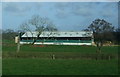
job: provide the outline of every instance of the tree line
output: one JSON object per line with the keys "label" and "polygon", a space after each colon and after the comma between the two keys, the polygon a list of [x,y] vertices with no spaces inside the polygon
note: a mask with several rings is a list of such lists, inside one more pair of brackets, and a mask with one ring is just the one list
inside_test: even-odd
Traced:
{"label": "tree line", "polygon": [[[20,25],[20,30],[16,31],[12,30],[13,29],[2,30],[2,39],[14,40],[15,36],[19,34],[19,32],[26,32],[30,31],[28,32],[36,31],[38,32],[37,37],[34,41],[34,43],[36,39],[37,41],[37,39],[41,34],[44,31],[58,31],[57,27],[55,25],[51,20],[47,18],[41,17],[39,15],[35,15],[30,18],[32,19],[29,19],[29,20],[25,22]],[[92,23],[88,26],[89,27],[83,30],[86,31],[93,31],[94,36],[94,40],[97,45],[100,43],[101,43],[101,46],[104,42],[109,41],[110,41],[115,44],[120,44],[119,41],[120,43],[120,30],[119,26],[116,30],[114,26],[112,26],[112,24],[103,19],[95,19],[95,20],[91,22]]]}

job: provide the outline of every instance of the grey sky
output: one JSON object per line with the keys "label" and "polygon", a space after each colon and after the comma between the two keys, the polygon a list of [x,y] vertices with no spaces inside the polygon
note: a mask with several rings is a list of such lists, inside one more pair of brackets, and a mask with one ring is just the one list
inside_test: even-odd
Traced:
{"label": "grey sky", "polygon": [[19,25],[26,21],[32,17],[32,15],[36,15],[36,14],[41,16],[42,17],[47,17],[56,25],[59,30],[64,31],[79,31],[88,27],[92,21],[96,19],[97,18],[104,19],[109,22],[112,23],[113,26],[117,27],[118,25],[118,6],[117,2],[4,2],[6,3],[2,3],[2,11],[3,29],[8,29],[8,28],[16,30],[19,29]]}

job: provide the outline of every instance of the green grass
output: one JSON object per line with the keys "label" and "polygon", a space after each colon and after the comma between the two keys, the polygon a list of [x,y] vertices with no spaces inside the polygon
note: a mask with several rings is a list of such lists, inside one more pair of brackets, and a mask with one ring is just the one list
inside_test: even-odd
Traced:
{"label": "green grass", "polygon": [[[15,41],[7,40],[3,40],[2,50],[5,57],[2,62],[3,68],[2,73],[3,71],[3,75],[114,75],[118,74],[118,66],[117,59],[105,60],[97,60],[93,59],[91,60],[79,59],[75,59],[75,58],[80,56],[82,54],[83,56],[83,54],[87,55],[91,54],[91,55],[96,53],[97,48],[93,46],[74,46],[50,45],[45,45],[44,47],[40,47],[40,45],[22,45],[19,53],[16,53],[16,48],[17,48],[15,43],[13,42]],[[118,47],[120,47],[120,46],[104,46],[106,47],[102,47],[102,53],[105,54],[113,54],[117,55],[118,53]],[[23,55],[32,56],[39,56],[38,58],[34,58],[30,57],[24,58],[6,57],[9,56],[13,56],[17,54],[18,55],[25,56]],[[61,58],[57,59],[57,58],[54,60],[51,59],[51,55],[53,55],[54,53],[56,57],[58,56]],[[70,58],[72,57],[73,59],[68,59],[70,56]]]}
{"label": "green grass", "polygon": [[118,71],[117,60],[98,60],[100,61],[92,60],[53,60],[45,59],[47,60],[43,59],[3,59],[3,75],[117,75],[118,73]]}
{"label": "green grass", "polygon": [[[21,45],[20,53],[21,52],[73,52],[88,53],[96,53],[97,47],[93,46],[77,46],[73,45],[75,46],[61,45],[45,45],[45,47],[40,47],[40,45]],[[17,44],[15,44],[13,40],[9,41],[11,40],[3,40],[3,46],[2,47],[3,53],[6,52],[16,52],[17,48]],[[118,47],[120,47],[120,46],[105,46],[101,48],[102,52],[102,53],[115,54],[119,53],[118,52]]]}
{"label": "green grass", "polygon": [[[37,46],[37,47],[33,45],[22,45],[20,51],[21,52],[73,52],[88,53],[96,53],[97,48],[93,46],[69,46],[55,45],[47,45],[44,47],[39,47],[40,45]],[[117,54],[118,52],[118,46],[112,46],[108,47],[110,46],[104,46],[106,47],[102,47],[102,53],[111,53],[109,54],[113,53],[111,54]],[[5,52],[16,52],[17,48],[16,45],[9,45],[11,46],[7,45],[9,46],[3,46],[2,48],[4,53]]]}
{"label": "green grass", "polygon": [[[96,53],[97,48],[93,46],[75,46],[61,45],[45,45],[45,47],[40,47],[40,45],[22,45],[21,48],[21,50],[19,51],[24,52],[73,52],[88,53]],[[14,41],[7,40],[3,40],[3,44],[2,48],[3,52],[16,52],[17,48],[17,44],[14,43]],[[118,49],[119,46],[104,46],[106,47],[102,47],[102,52],[107,53],[117,53]]]}

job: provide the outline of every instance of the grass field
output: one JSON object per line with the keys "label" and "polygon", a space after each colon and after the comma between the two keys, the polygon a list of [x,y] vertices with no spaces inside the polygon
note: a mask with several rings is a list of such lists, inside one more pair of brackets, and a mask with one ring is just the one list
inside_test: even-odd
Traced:
{"label": "grass field", "polygon": [[100,61],[92,60],[51,60],[45,59],[47,60],[43,59],[3,59],[3,75],[117,75],[118,73],[117,67],[118,68],[117,64],[117,60],[109,60],[111,61],[105,60],[98,60]]}
{"label": "grass field", "polygon": [[[50,46],[45,45],[44,47],[40,47],[40,45],[22,45],[21,48],[20,52],[18,53],[16,53],[16,49],[17,48],[13,41],[7,40],[3,40],[3,48],[2,46],[3,53],[5,56],[2,61],[3,61],[3,75],[117,75],[118,73],[118,62],[116,58],[109,60],[105,59],[101,60],[89,59],[80,59],[77,57],[83,56],[95,55],[96,51],[97,48],[93,46],[65,46],[57,45],[59,46],[53,45],[48,45]],[[118,47],[120,46],[104,46],[106,47],[102,47],[102,54],[103,54],[110,55],[108,54],[117,55],[118,53]],[[52,54],[55,54],[55,56],[59,56],[60,58],[53,60],[51,57]],[[35,58],[31,57],[24,57],[23,56],[23,55],[32,56],[40,56]],[[16,56],[16,55],[19,56],[19,55],[23,57],[21,57],[7,57],[10,56]],[[69,58],[71,59],[68,59]]]}
{"label": "grass field", "polygon": [[[40,47],[40,45],[21,45],[20,53],[21,52],[73,52],[88,53],[96,53],[97,48],[94,46],[75,46],[61,45],[45,45],[44,47]],[[17,44],[14,44],[14,41],[12,41],[4,40],[3,42],[3,46],[2,47],[3,53],[6,52],[16,52],[17,48]],[[111,54],[117,54],[118,52],[118,46],[106,46],[102,47],[101,51],[104,53]]]}

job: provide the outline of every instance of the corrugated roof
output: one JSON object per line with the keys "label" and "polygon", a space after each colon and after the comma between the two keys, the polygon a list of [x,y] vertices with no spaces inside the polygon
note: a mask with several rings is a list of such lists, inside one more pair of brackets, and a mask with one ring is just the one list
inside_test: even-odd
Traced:
{"label": "corrugated roof", "polygon": [[[93,32],[91,31],[87,31],[73,32],[62,32],[56,31],[58,32],[42,32],[39,37],[92,37]],[[26,33],[21,36],[23,37],[37,37],[38,32],[26,32]]]}

